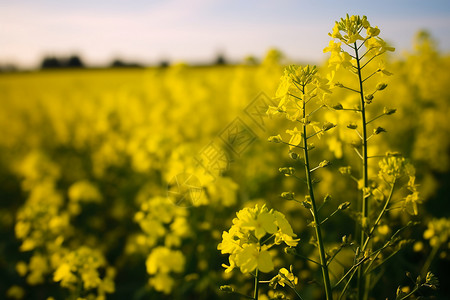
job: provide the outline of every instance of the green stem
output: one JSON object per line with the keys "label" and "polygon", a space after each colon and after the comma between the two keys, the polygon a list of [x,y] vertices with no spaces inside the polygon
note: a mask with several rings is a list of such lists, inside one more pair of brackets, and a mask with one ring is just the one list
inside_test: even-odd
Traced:
{"label": "green stem", "polygon": [[[366,189],[368,186],[368,166],[367,143],[367,126],[365,106],[363,85],[363,81],[361,72],[362,66],[361,68],[357,44],[355,43],[355,53],[357,65],[357,70],[359,82],[359,89],[361,104],[362,138],[363,136],[362,145],[363,172],[363,181],[362,204],[361,210],[362,216],[362,221],[360,233],[360,245],[364,242],[366,234],[365,233],[363,224],[367,221],[368,215],[368,195],[366,195]],[[364,276],[364,268],[362,264],[358,271],[358,299],[363,300],[366,296],[365,290],[366,282],[365,284],[366,279]]]}
{"label": "green stem", "polygon": [[[312,206],[312,211],[315,224],[315,230],[318,244],[320,259],[320,263],[322,271],[323,279],[325,287],[326,299],[328,300],[332,299],[332,293],[331,286],[326,258],[325,250],[320,227],[320,220],[318,216],[318,212],[313,190],[313,186],[311,177],[310,168],[309,157],[307,147],[308,147],[306,138],[303,138],[304,148],[304,160],[307,184]],[[303,100],[303,118],[307,117],[306,116],[306,104]],[[306,137],[307,135],[307,128],[306,124],[303,124],[303,136]],[[304,87],[302,91],[304,94]]]}
{"label": "green stem", "polygon": [[366,251],[365,250],[373,233],[381,220],[382,217],[387,210],[387,208],[393,195],[395,184],[395,179],[391,186],[390,192],[388,197],[383,208],[379,214],[367,237],[362,247],[362,251]]}
{"label": "green stem", "polygon": [[415,286],[413,290],[409,293],[398,300],[403,300],[408,298],[412,295],[418,290],[418,286]]}
{"label": "green stem", "polygon": [[339,207],[338,209],[337,209],[327,217],[323,220],[321,221],[320,225],[321,225],[323,224],[336,214],[339,210],[340,211]]}
{"label": "green stem", "polygon": [[294,256],[296,256],[300,258],[304,259],[320,266],[321,264],[318,262],[307,257],[297,253],[295,253]]}
{"label": "green stem", "polygon": [[434,246],[431,253],[430,254],[427,258],[427,259],[422,269],[420,274],[422,278],[425,278],[428,271],[434,258],[438,252],[439,248],[440,248],[440,244]]}
{"label": "green stem", "polygon": [[293,289],[295,293],[298,297],[300,300],[304,300],[303,299],[296,289],[293,287],[291,288]]}
{"label": "green stem", "polygon": [[384,113],[380,115],[379,115],[376,117],[375,117],[366,123],[368,124],[385,115],[387,114]]}
{"label": "green stem", "polygon": [[254,295],[253,298],[254,300],[258,300],[259,290],[259,272],[258,268],[256,268],[255,279]]}

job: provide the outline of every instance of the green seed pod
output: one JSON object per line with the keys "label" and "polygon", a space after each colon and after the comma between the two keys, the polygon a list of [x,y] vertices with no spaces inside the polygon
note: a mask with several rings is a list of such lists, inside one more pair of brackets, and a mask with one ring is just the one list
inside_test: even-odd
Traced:
{"label": "green seed pod", "polygon": [[377,83],[376,89],[382,91],[380,90],[384,90],[387,86],[387,84],[385,83],[379,83],[378,85]]}
{"label": "green seed pod", "polygon": [[280,135],[276,135],[278,136],[271,136],[268,138],[268,142],[278,143],[282,142],[282,139]]}
{"label": "green seed pod", "polygon": [[385,129],[381,127],[378,127],[373,130],[373,134],[377,135],[378,134],[383,133],[381,132],[386,132],[386,131]]}
{"label": "green seed pod", "polygon": [[383,111],[385,115],[390,115],[395,113],[396,111],[396,109],[392,108],[387,108],[385,107]]}
{"label": "green seed pod", "polygon": [[338,110],[342,110],[343,108],[342,104],[339,103],[337,104],[333,106],[332,105],[332,109]]}
{"label": "green seed pod", "polygon": [[327,131],[335,127],[336,125],[330,122],[326,122],[322,127],[323,132],[324,131]]}
{"label": "green seed pod", "polygon": [[353,130],[357,128],[359,126],[355,123],[351,123],[347,125],[347,128],[352,129],[353,129]]}

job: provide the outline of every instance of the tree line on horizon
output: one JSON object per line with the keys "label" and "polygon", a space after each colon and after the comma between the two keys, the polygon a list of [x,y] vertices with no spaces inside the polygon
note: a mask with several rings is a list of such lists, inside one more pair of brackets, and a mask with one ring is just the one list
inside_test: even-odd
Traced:
{"label": "tree line on horizon", "polygon": [[[46,70],[47,69],[75,69],[90,68],[93,66],[90,66],[84,62],[81,56],[74,54],[67,57],[62,56],[48,55],[43,57],[40,63],[36,69]],[[126,61],[119,58],[115,58],[111,62],[104,67],[109,68],[141,68],[147,65],[143,63]],[[218,53],[215,58],[212,62],[207,62],[203,65],[226,65],[230,63],[226,57],[223,53]],[[0,64],[0,72],[12,72],[19,71],[20,68],[10,63],[5,64]],[[169,60],[163,59],[155,65],[162,68],[167,67],[171,64]],[[257,64],[257,58],[252,57],[253,64]]]}

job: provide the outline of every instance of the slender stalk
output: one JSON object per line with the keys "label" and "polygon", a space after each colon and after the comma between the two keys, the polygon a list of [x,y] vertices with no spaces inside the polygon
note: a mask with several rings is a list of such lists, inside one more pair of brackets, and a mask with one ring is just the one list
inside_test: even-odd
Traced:
{"label": "slender stalk", "polygon": [[[323,242],[320,225],[321,223],[319,218],[313,190],[313,186],[311,176],[311,172],[309,160],[307,140],[305,137],[307,136],[307,125],[303,124],[303,137],[304,162],[305,166],[306,178],[308,189],[309,194],[311,201],[312,209],[311,209],[313,216],[315,224],[315,228],[319,251],[320,261],[325,289],[326,295],[326,299],[328,300],[332,299],[332,293],[331,286],[326,258],[326,255]],[[307,117],[306,116],[306,103],[307,102],[303,101],[303,118]],[[304,85],[302,91],[304,95]]]}
{"label": "slender stalk", "polygon": [[366,123],[368,124],[385,115],[385,113],[384,113],[382,114],[381,114],[376,117],[375,117]]}
{"label": "slender stalk", "polygon": [[415,286],[413,290],[412,291],[401,298],[398,300],[402,300],[407,299],[412,295],[418,290],[418,286]]}
{"label": "slender stalk", "polygon": [[300,300],[304,300],[303,299],[296,289],[293,287],[291,288],[293,289],[295,293],[298,297]]}
{"label": "slender stalk", "polygon": [[438,252],[439,248],[440,248],[440,244],[439,244],[435,246],[434,246],[431,253],[428,257],[424,265],[423,266],[420,274],[422,278],[425,278],[428,271],[434,258]]}
{"label": "slender stalk", "polygon": [[[362,134],[362,158],[363,162],[362,169],[363,185],[361,213],[362,213],[362,222],[367,222],[368,214],[368,195],[366,195],[366,189],[368,186],[368,166],[367,143],[367,126],[365,106],[364,92],[363,87],[363,80],[361,72],[362,68],[357,45],[355,41],[355,53],[357,65],[357,70],[359,82],[359,89],[361,104],[361,112]],[[358,271],[358,299],[362,300],[367,296],[365,291],[366,283],[366,279],[364,276],[364,267],[362,264]],[[366,235],[362,224],[360,232],[360,244],[362,245],[365,239]]]}
{"label": "slender stalk", "polygon": [[254,288],[254,294],[253,298],[254,300],[258,300],[259,290],[259,272],[258,268],[256,268]]}
{"label": "slender stalk", "polygon": [[308,258],[308,257],[295,253],[294,256],[296,256],[300,258],[304,259],[320,266],[322,265],[318,262],[314,260]]}
{"label": "slender stalk", "polygon": [[368,235],[362,247],[362,251],[364,251],[369,243],[371,237],[373,233],[377,227],[382,217],[387,210],[387,206],[388,207],[393,195],[395,184],[396,183],[394,179],[394,182],[392,183],[389,195],[382,209],[377,218]]}

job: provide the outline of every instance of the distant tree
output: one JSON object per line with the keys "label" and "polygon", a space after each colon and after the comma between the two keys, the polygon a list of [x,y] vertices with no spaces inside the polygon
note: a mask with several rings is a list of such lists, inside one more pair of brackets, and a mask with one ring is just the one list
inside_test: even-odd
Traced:
{"label": "distant tree", "polygon": [[219,53],[216,58],[214,64],[217,65],[223,65],[227,64],[227,61],[223,53]]}
{"label": "distant tree", "polygon": [[0,72],[14,72],[18,70],[18,69],[15,65],[11,64],[6,64],[4,65],[0,65]]}
{"label": "distant tree", "polygon": [[71,55],[65,64],[65,67],[72,68],[84,68],[84,65],[81,59],[78,55]]}
{"label": "distant tree", "polygon": [[126,65],[123,61],[119,59],[116,59],[112,61],[110,65],[110,67],[116,68],[119,67],[125,67]]}
{"label": "distant tree", "polygon": [[41,63],[41,69],[50,69],[59,68],[63,67],[64,63],[59,59],[53,56],[48,56],[44,57]]}
{"label": "distant tree", "polygon": [[114,59],[110,64],[109,66],[112,68],[119,68],[123,67],[130,68],[141,68],[142,66],[141,64],[134,62],[124,62],[123,60],[119,59]]}
{"label": "distant tree", "polygon": [[44,57],[41,63],[41,69],[46,69],[67,68],[83,68],[84,64],[81,59],[78,55],[71,55],[70,57],[66,58],[62,57],[48,56]]}
{"label": "distant tree", "polygon": [[159,62],[159,67],[164,68],[166,68],[170,66],[170,64],[168,60],[163,60]]}

